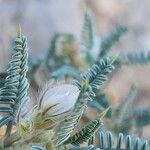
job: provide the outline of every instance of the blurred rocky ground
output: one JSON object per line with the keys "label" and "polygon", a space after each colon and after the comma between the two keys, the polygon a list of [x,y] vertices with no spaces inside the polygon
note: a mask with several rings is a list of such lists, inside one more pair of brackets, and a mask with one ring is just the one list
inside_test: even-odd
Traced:
{"label": "blurred rocky ground", "polygon": [[[129,31],[126,35],[122,37],[119,43],[113,46],[112,50],[117,52],[121,51],[125,51],[150,50],[150,11],[149,7],[150,5],[150,1],[146,0],[141,1],[139,0],[108,0],[110,1],[102,0],[0,0],[0,72],[4,69],[9,60],[10,52],[11,54],[10,48],[13,38],[16,34],[16,29],[18,24],[21,24],[23,31],[28,38],[28,42],[29,48],[32,54],[37,57],[42,57],[49,44],[49,40],[53,33],[58,32],[68,32],[74,34],[80,43],[81,28],[83,21],[83,15],[86,8],[89,8],[92,12],[97,29],[97,34],[103,38],[118,24],[123,24],[128,26]],[[140,88],[140,92],[137,103],[139,105],[145,105],[150,106],[150,82],[149,78],[150,72],[150,65],[141,65],[143,66],[124,67],[117,73],[111,81],[106,90],[110,96],[115,107],[119,102],[125,98],[128,92],[130,86],[133,82],[137,82]],[[146,132],[150,129],[148,126],[144,132],[144,137],[149,138],[150,132]]]}

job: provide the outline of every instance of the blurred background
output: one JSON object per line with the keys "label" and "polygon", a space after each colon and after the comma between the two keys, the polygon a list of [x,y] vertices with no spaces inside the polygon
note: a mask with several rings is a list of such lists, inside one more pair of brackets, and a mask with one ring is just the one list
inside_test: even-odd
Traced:
{"label": "blurred background", "polygon": [[[115,28],[117,24],[122,24],[128,27],[128,31],[125,35],[121,37],[120,41],[111,48],[112,51],[119,52],[128,51],[135,52],[140,50],[147,51],[150,49],[150,11],[149,7],[150,5],[150,1],[144,0],[143,1],[137,0],[108,0],[110,1],[102,0],[12,0],[0,0],[0,72],[5,71],[7,65],[10,59],[13,40],[16,35],[17,25],[21,24],[23,32],[28,38],[28,47],[31,54],[35,58],[42,59],[45,55],[48,48],[50,44],[50,39],[54,33],[72,33],[76,40],[72,47],[78,52],[77,58],[80,54],[79,48],[81,43],[81,32],[84,19],[84,13],[87,8],[91,10],[93,22],[95,23],[96,29],[96,34],[101,38],[105,37]],[[147,65],[124,66],[114,75],[109,83],[104,89],[110,99],[112,107],[116,107],[125,99],[128,94],[129,88],[133,82],[137,83],[139,88],[135,106],[150,106],[150,82],[149,78],[150,74],[150,65],[146,64]],[[146,125],[143,130],[141,136],[145,138],[145,139],[149,139],[150,135],[150,125]],[[90,119],[94,116],[96,112],[92,108],[85,116]]]}

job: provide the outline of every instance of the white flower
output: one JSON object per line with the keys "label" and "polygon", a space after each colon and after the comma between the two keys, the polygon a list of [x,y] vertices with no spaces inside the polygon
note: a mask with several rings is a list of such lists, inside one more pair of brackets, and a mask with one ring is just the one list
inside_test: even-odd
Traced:
{"label": "white flower", "polygon": [[39,102],[39,107],[43,112],[44,114],[48,114],[49,117],[55,117],[59,116],[63,114],[63,115],[72,109],[78,97],[80,92],[78,88],[74,85],[70,84],[62,84],[51,88],[47,88],[43,93]]}

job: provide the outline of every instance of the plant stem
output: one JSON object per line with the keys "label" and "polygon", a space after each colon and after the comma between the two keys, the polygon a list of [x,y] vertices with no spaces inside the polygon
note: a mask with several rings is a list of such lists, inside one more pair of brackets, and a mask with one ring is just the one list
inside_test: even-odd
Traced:
{"label": "plant stem", "polygon": [[21,138],[18,132],[16,132],[14,133],[8,137],[7,136],[4,140],[4,147],[9,147],[10,146],[15,142],[21,139]]}
{"label": "plant stem", "polygon": [[6,133],[5,134],[5,138],[9,137],[11,133],[12,127],[12,121],[10,121],[7,125]]}

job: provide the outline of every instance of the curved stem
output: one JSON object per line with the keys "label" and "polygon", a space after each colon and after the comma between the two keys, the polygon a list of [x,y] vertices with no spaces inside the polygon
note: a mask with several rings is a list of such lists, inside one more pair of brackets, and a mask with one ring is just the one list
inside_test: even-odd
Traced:
{"label": "curved stem", "polygon": [[12,121],[10,121],[7,125],[6,133],[5,134],[5,138],[9,137],[11,133],[12,127]]}
{"label": "curved stem", "polygon": [[21,137],[18,132],[16,132],[12,134],[8,137],[5,137],[4,142],[4,147],[9,147],[10,146],[17,141],[18,141],[22,138]]}

